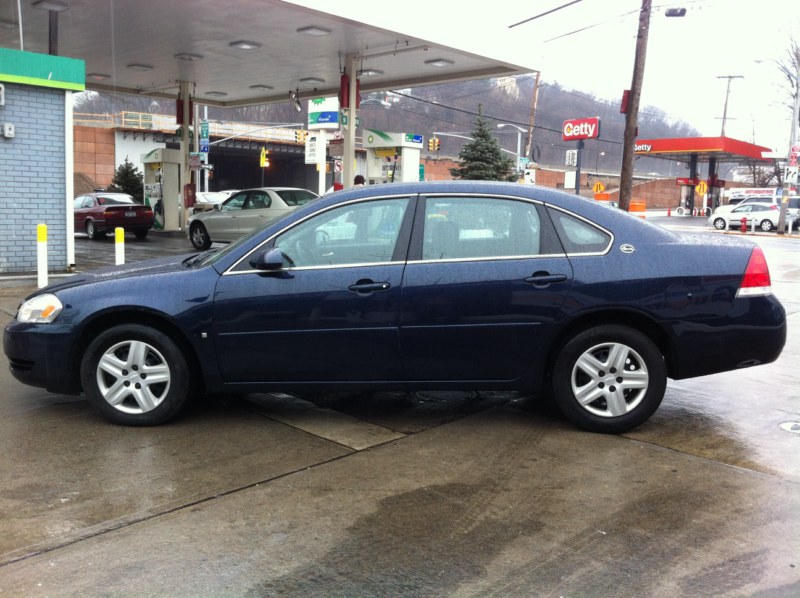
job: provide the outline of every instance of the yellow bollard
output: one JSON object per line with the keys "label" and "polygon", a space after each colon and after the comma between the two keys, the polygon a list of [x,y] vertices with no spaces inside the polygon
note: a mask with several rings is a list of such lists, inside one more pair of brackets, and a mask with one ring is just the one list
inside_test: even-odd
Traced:
{"label": "yellow bollard", "polygon": [[124,235],[124,228],[120,227],[115,227],[115,264],[120,265],[125,263]]}
{"label": "yellow bollard", "polygon": [[42,288],[48,285],[48,269],[47,246],[47,224],[37,224],[37,280],[38,288]]}

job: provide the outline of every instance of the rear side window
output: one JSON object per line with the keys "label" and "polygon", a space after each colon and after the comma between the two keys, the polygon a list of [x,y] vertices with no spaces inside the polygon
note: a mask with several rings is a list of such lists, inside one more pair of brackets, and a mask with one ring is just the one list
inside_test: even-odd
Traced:
{"label": "rear side window", "polygon": [[303,205],[316,198],[317,196],[310,191],[302,190],[280,190],[275,191],[281,198],[287,206],[298,206]]}
{"label": "rear side window", "polygon": [[609,233],[586,221],[559,210],[550,209],[549,213],[564,248],[567,254],[601,254],[607,252],[613,239]]}

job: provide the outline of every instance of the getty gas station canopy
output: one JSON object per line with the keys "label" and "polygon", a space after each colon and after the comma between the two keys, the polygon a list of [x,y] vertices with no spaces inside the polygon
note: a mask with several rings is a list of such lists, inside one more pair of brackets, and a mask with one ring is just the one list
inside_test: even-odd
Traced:
{"label": "getty gas station canopy", "polygon": [[[348,57],[355,60],[361,93],[405,88],[452,81],[517,75],[534,69],[519,62],[530,46],[524,31],[506,30],[513,18],[499,19],[493,35],[487,36],[488,19],[460,18],[449,26],[433,13],[463,15],[464,3],[448,1],[433,3],[408,0],[401,5],[347,0],[333,2],[325,0],[288,1],[266,0],[9,0],[0,4],[0,47],[75,58],[86,61],[86,89],[175,99],[183,82],[190,82],[195,103],[230,107],[287,101],[292,91],[300,100],[337,95]],[[503,34],[504,44],[487,44],[487,38]]]}
{"label": "getty gas station canopy", "polygon": [[689,162],[694,159],[699,162],[734,163],[741,163],[751,161],[768,161],[761,153],[766,152],[771,152],[770,148],[727,137],[695,137],[685,138],[636,139],[635,154],[641,156],[648,156],[665,158],[677,161]]}

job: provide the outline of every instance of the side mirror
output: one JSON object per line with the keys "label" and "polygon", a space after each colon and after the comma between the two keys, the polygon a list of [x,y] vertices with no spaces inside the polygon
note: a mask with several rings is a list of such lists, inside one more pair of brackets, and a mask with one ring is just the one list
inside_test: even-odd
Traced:
{"label": "side mirror", "polygon": [[288,261],[282,251],[278,248],[274,248],[256,255],[249,261],[250,266],[257,270],[268,272],[280,271]]}
{"label": "side mirror", "polygon": [[213,206],[213,210],[216,211],[221,211],[221,204],[214,204]]}

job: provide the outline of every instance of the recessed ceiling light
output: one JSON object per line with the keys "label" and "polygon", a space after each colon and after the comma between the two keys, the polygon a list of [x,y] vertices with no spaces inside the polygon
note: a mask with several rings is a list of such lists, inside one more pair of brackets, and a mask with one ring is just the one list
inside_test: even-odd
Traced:
{"label": "recessed ceiling light", "polygon": [[6,19],[0,19],[0,28],[11,30],[13,30],[17,28],[18,27],[18,23],[14,21],[4,20]]}
{"label": "recessed ceiling light", "polygon": [[260,48],[262,44],[253,41],[241,40],[237,40],[239,41],[230,42],[228,46],[244,50],[248,50]]}
{"label": "recessed ceiling light", "polygon": [[268,85],[262,84],[257,84],[249,86],[251,89],[266,90],[271,90],[275,88],[273,87]]}
{"label": "recessed ceiling light", "polygon": [[437,67],[445,67],[453,65],[455,61],[441,58],[436,59],[426,60],[424,64]]}
{"label": "recessed ceiling light", "polygon": [[32,5],[35,8],[57,12],[62,12],[70,9],[68,4],[54,0],[38,0],[32,3]]}
{"label": "recessed ceiling light", "polygon": [[370,77],[382,75],[384,74],[384,70],[374,69],[366,69],[359,71],[358,75],[366,77]]}
{"label": "recessed ceiling light", "polygon": [[331,30],[323,27],[315,26],[308,26],[295,30],[299,33],[312,36],[323,36],[331,34]]}
{"label": "recessed ceiling light", "polygon": [[217,91],[209,91],[204,94],[204,95],[209,96],[213,96],[217,97],[228,96],[227,92]]}
{"label": "recessed ceiling light", "polygon": [[314,77],[306,77],[299,79],[300,84],[301,83],[318,83],[320,84],[325,82],[325,80],[320,78]]}
{"label": "recessed ceiling light", "polygon": [[102,73],[90,73],[85,76],[90,79],[99,81],[102,80],[106,80],[110,78],[110,75]]}
{"label": "recessed ceiling light", "polygon": [[127,65],[127,69],[128,68],[132,70],[139,71],[143,72],[152,70],[154,66],[147,64],[133,63]]}
{"label": "recessed ceiling light", "polygon": [[195,61],[202,60],[203,56],[198,54],[190,53],[179,53],[174,55],[174,57],[180,60],[187,61],[191,61],[189,62]]}

